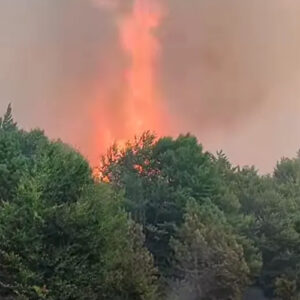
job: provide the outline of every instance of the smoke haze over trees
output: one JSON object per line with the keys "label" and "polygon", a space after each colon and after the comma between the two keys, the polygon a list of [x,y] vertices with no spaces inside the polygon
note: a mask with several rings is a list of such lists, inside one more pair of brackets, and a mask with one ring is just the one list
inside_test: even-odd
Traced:
{"label": "smoke haze over trees", "polygon": [[[236,164],[256,164],[261,171],[271,171],[278,157],[289,156],[299,147],[299,89],[299,50],[300,3],[295,0],[252,1],[228,0],[209,1],[205,0],[160,0],[164,13],[160,26],[154,33],[160,43],[160,53],[157,68],[157,81],[170,123],[168,134],[176,135],[180,132],[192,132],[204,142],[207,149],[214,151],[222,148]],[[72,144],[95,162],[97,155],[106,150],[98,148],[97,136],[107,131],[117,134],[124,120],[123,98],[124,84],[124,73],[129,59],[121,48],[118,30],[119,16],[130,13],[134,1],[66,0],[1,0],[0,5],[0,98],[13,101],[16,115],[25,128],[43,127],[51,137],[59,137]]]}
{"label": "smoke haze over trees", "polygon": [[279,300],[300,300],[300,149],[300,90],[300,2],[296,0],[13,0],[0,0],[0,299],[13,300],[39,299],[164,300],[237,300],[260,297]]}
{"label": "smoke haze over trees", "polygon": [[148,131],[122,148],[115,145],[110,148],[98,168],[98,177],[94,179],[88,163],[79,153],[63,142],[48,139],[41,130],[26,131],[19,128],[12,116],[12,110],[10,105],[0,122],[0,297],[4,299],[63,299],[175,300],[241,299],[247,288],[253,285],[263,290],[268,297],[292,300],[299,299],[300,188],[300,156],[291,159],[285,158],[278,162],[272,175],[260,176],[254,166],[242,168],[231,163],[222,151],[215,155],[206,151],[193,135],[181,135],[177,138],[165,137],[157,138]]}

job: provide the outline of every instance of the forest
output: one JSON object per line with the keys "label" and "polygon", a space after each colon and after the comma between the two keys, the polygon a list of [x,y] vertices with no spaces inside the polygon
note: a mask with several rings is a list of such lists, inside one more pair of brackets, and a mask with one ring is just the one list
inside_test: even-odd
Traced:
{"label": "forest", "polygon": [[61,141],[48,139],[42,130],[36,129],[29,131],[21,130],[13,118],[10,105],[0,121],[0,299],[94,299],[109,300],[197,300],[242,299],[247,288],[255,286],[262,289],[267,297],[272,299],[295,300],[300,298],[300,153],[293,158],[282,158],[276,165],[272,174],[262,176],[255,167],[241,167],[233,165],[222,151],[213,154],[206,151],[196,137],[190,134],[177,137],[157,137],[149,131],[137,137],[123,147],[114,144],[101,159],[97,168],[93,170],[86,159],[77,151]]}

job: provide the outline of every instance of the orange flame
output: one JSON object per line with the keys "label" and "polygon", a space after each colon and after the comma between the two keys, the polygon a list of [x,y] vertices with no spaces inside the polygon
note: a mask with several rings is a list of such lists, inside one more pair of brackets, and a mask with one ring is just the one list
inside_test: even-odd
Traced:
{"label": "orange flame", "polygon": [[[120,44],[128,60],[128,64],[123,74],[118,74],[112,79],[116,82],[123,80],[119,90],[122,94],[118,94],[118,103],[117,112],[111,108],[108,100],[110,96],[106,89],[116,85],[108,78],[108,85],[104,84],[98,94],[97,100],[90,113],[95,126],[95,139],[93,143],[92,149],[89,150],[92,155],[91,162],[95,164],[95,157],[105,150],[115,142],[122,146],[136,135],[140,135],[145,131],[149,130],[159,135],[161,135],[166,132],[166,125],[165,114],[163,111],[162,99],[157,86],[157,70],[160,48],[159,41],[155,35],[156,31],[161,24],[162,18],[162,7],[157,0],[133,0],[133,5],[131,10],[126,15],[122,14],[114,6],[110,8],[119,16],[118,25]],[[164,124],[162,124],[162,116],[164,116]]]}
{"label": "orange flame", "polygon": [[159,50],[160,50],[158,41],[153,33],[159,26],[161,22],[162,12],[161,6],[154,0],[135,0],[132,13],[128,16],[124,18],[120,24],[120,30],[122,46],[130,58],[130,66],[126,74],[127,88],[125,103],[126,103],[126,122],[125,126],[126,138],[131,137],[135,134],[140,134],[146,130],[151,130],[160,133],[162,128],[161,117],[162,110],[159,92],[157,91],[156,78],[157,80],[156,68],[158,61]]}

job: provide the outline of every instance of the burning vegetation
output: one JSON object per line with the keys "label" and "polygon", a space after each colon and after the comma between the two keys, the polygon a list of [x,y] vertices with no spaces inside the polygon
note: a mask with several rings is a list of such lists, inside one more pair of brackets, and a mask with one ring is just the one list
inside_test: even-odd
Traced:
{"label": "burning vegetation", "polygon": [[222,152],[215,155],[205,151],[196,138],[190,135],[157,138],[148,131],[124,147],[112,146],[104,157],[99,168],[100,177],[95,181],[88,163],[79,153],[60,141],[51,141],[39,130],[28,131],[20,130],[14,121],[10,109],[0,121],[0,261],[0,297],[6,299],[70,299],[171,300],[241,299],[248,286],[256,285],[245,294],[247,300],[253,295],[277,296],[281,299],[299,299],[299,258],[298,251],[300,238],[299,205],[300,158],[284,159],[277,165],[272,176],[260,176],[254,168],[242,168],[233,165]]}
{"label": "burning vegetation", "polygon": [[[84,137],[86,158],[78,151],[59,140],[49,139],[42,130],[22,130],[14,120],[10,104],[0,123],[0,299],[30,299],[69,300],[73,299],[130,300],[239,300],[266,296],[272,299],[297,300],[300,296],[300,152],[294,159],[284,158],[279,161],[270,175],[262,176],[255,167],[241,167],[231,162],[222,150],[215,154],[205,150],[196,137],[190,134],[180,135],[176,138],[165,135],[176,131],[168,105],[159,81],[169,86],[161,73],[162,42],[166,36],[161,25],[168,27],[172,21],[165,19],[167,6],[181,7],[183,0],[95,0],[88,2],[100,5],[103,19],[109,14],[114,23],[114,37],[118,50],[108,47],[105,52],[107,63],[100,63],[108,68],[101,79],[98,70],[85,81],[85,77],[94,67],[93,62],[86,70],[80,69],[80,85],[84,86],[81,96],[91,98],[81,111],[82,97],[76,98],[61,87],[63,95],[72,99],[74,105],[61,105],[62,121],[57,130],[66,130],[72,144]],[[217,84],[215,88],[202,77],[204,99],[188,113],[192,118],[196,115],[197,127],[206,128],[217,122],[215,129],[233,128],[236,120],[251,108],[253,114],[261,99],[252,103],[253,96],[262,97],[260,82],[273,77],[268,72],[256,77],[249,61],[245,65],[256,88],[241,102],[237,101],[243,90],[249,91],[249,87],[239,75],[243,73],[238,62],[223,60],[222,54],[234,52],[234,43],[223,41],[224,49],[220,47],[217,40],[218,51],[193,47],[205,57],[205,67],[214,74]],[[232,37],[239,35],[239,26],[232,27],[232,22],[247,5],[236,3],[235,9],[214,19],[213,27],[220,21],[235,33]],[[198,52],[190,57],[184,42],[191,42],[185,35],[182,44],[177,46],[191,67],[198,57]],[[176,61],[172,67],[177,82],[186,80],[185,66]],[[69,115],[84,116],[89,125],[81,126],[73,121],[71,130],[64,125]],[[223,92],[230,109],[213,97]],[[204,0],[200,4],[215,12],[215,3]],[[79,16],[85,0],[72,0],[77,6]],[[222,72],[229,70],[229,78],[239,84],[231,86]],[[202,14],[204,24],[210,27],[211,18]],[[175,101],[182,88],[173,86]],[[194,93],[184,89],[188,99],[194,100]],[[93,85],[89,81],[95,81],[96,88],[87,95],[86,91]],[[191,37],[195,39],[195,26],[191,26]],[[185,97],[177,108],[185,106]],[[215,137],[223,137],[217,129]],[[236,109],[238,116],[230,118]],[[82,29],[83,37],[89,32]],[[169,63],[173,64],[174,58],[170,57]],[[177,32],[181,41],[179,25]],[[107,148],[106,154],[99,158]]]}

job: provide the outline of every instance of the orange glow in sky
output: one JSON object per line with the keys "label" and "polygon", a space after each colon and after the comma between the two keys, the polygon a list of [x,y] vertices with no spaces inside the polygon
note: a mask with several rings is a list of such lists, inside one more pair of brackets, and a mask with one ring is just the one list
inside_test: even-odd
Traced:
{"label": "orange glow in sky", "polygon": [[124,18],[120,23],[120,34],[122,47],[127,54],[129,59],[129,65],[126,74],[126,81],[127,85],[125,95],[125,113],[126,117],[125,132],[125,138],[129,138],[136,134],[140,134],[146,130],[151,130],[160,133],[162,129],[161,121],[162,117],[161,104],[160,97],[156,82],[156,67],[158,62],[159,48],[159,43],[155,36],[155,31],[159,26],[161,21],[162,13],[160,5],[154,0],[135,0],[132,13]]}
{"label": "orange glow in sky", "polygon": [[[96,101],[90,108],[90,114],[96,129],[92,137],[93,149],[89,149],[91,163],[94,165],[98,163],[99,154],[104,153],[113,143],[117,142],[120,146],[125,145],[128,140],[132,140],[135,135],[140,135],[145,131],[149,130],[159,136],[167,132],[167,120],[157,82],[157,67],[159,63],[160,47],[158,38],[156,36],[156,31],[160,27],[162,19],[162,7],[158,0],[134,0],[131,10],[125,14],[120,13],[116,10],[112,8],[112,13],[116,14],[119,38],[119,42],[126,61],[126,65],[122,73],[113,74],[112,78],[107,79],[107,83],[100,87]],[[116,99],[110,99],[110,94],[105,91],[110,88],[111,83],[117,91],[118,89],[116,105],[112,108],[110,105],[110,100],[115,101]],[[115,88],[116,82],[121,83],[119,87]]]}

